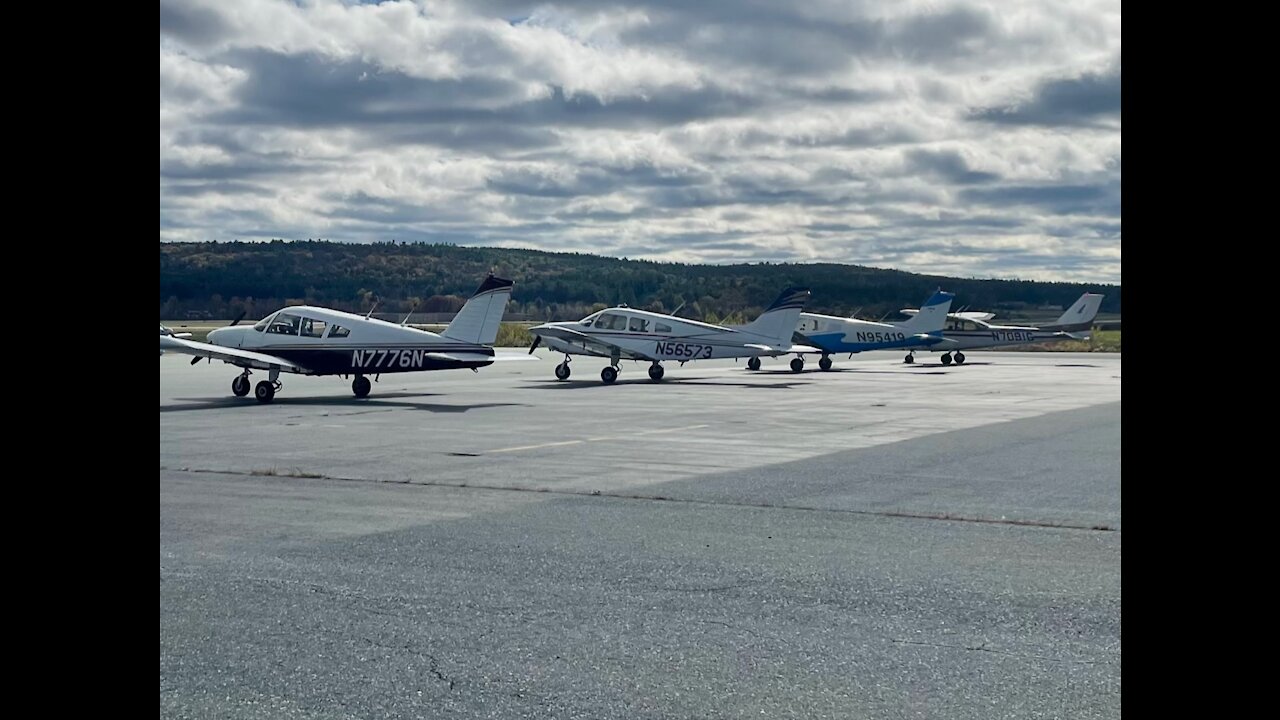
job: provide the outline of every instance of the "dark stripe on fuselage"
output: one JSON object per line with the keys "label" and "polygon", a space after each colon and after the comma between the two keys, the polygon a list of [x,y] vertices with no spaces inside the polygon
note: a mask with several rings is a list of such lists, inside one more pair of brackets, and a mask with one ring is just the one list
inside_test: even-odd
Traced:
{"label": "dark stripe on fuselage", "polygon": [[473,346],[456,348],[453,352],[467,352],[473,354],[487,354],[491,358],[487,360],[448,360],[427,356],[432,353],[448,353],[444,350],[419,348],[378,349],[370,348],[347,348],[340,350],[290,347],[274,349],[270,353],[308,369],[308,374],[320,375],[343,374],[382,374],[482,367],[492,364],[492,349]]}

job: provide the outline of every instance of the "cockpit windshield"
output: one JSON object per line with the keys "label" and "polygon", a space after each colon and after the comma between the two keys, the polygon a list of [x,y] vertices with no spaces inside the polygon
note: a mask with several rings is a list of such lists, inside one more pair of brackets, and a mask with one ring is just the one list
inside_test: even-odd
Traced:
{"label": "cockpit windshield", "polygon": [[265,317],[261,320],[254,324],[253,328],[255,331],[262,332],[266,330],[272,319],[276,316],[273,314]]}

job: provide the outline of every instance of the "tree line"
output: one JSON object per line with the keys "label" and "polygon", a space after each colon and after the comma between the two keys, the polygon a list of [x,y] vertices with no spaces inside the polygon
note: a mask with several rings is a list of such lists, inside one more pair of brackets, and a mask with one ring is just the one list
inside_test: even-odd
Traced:
{"label": "tree line", "polygon": [[314,304],[363,314],[376,306],[377,312],[457,312],[488,271],[516,281],[508,316],[538,321],[575,319],[616,303],[667,313],[681,307],[680,315],[712,322],[745,322],[761,312],[786,286],[808,286],[813,292],[808,311],[879,319],[905,307],[916,307],[933,291],[940,288],[957,294],[955,305],[1012,316],[1041,307],[1067,307],[1084,291],[1106,293],[1101,312],[1120,313],[1120,286],[1031,281],[956,278],[841,264],[766,263],[727,265],[696,265],[517,249],[392,242],[368,244],[280,240],[263,243],[232,242],[160,243],[160,318],[233,317],[242,312],[255,319],[286,305]]}

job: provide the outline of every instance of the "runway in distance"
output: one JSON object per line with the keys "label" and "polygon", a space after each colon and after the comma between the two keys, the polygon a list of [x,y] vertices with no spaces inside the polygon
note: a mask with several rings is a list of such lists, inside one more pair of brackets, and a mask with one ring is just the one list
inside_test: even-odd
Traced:
{"label": "runway in distance", "polygon": [[[794,353],[819,352],[817,348],[793,343],[794,331],[801,311],[811,294],[807,288],[788,288],[754,322],[740,327],[728,327],[621,306],[600,311],[578,321],[545,323],[528,329],[535,336],[530,353],[543,343],[551,350],[565,354],[564,362],[556,366],[555,375],[560,381],[569,379],[571,354],[609,358],[610,364],[601,371],[601,379],[606,385],[616,381],[621,360],[649,361],[649,378],[656,382],[664,377],[663,361],[689,362],[695,360],[785,355]],[[803,368],[803,358],[792,359],[792,369],[798,371]]]}
{"label": "runway in distance", "polygon": [[441,334],[354,314],[320,307],[302,306],[285,307],[251,326],[237,326],[239,317],[231,326],[210,331],[207,343],[161,335],[159,349],[193,355],[192,365],[204,358],[221,360],[244,369],[232,382],[232,393],[239,397],[249,394],[251,369],[267,370],[269,379],[258,382],[254,388],[256,400],[269,404],[282,386],[278,378],[281,372],[309,375],[355,375],[351,389],[357,398],[367,397],[371,389],[370,374],[376,379],[380,374],[483,367],[495,362],[494,344],[514,282],[489,275]]}

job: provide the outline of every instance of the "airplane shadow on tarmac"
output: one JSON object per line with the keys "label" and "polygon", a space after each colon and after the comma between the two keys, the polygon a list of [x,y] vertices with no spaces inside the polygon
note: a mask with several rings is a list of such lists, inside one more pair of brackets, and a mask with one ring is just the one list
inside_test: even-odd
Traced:
{"label": "airplane shadow on tarmac", "polygon": [[[621,378],[611,384],[616,386],[631,385],[650,385],[657,386],[666,385],[687,386],[738,387],[756,389],[784,389],[799,385],[808,385],[808,382],[798,383],[791,382],[768,384],[760,384],[720,381],[710,381],[693,377],[674,378],[669,375],[659,382],[652,381],[646,376],[625,379]],[[572,379],[563,381],[553,379],[525,381],[525,385],[533,389],[548,389],[559,390],[582,389],[593,387],[607,387],[597,376],[581,380]]]}
{"label": "airplane shadow on tarmac", "polygon": [[[359,409],[367,411],[389,410],[395,408],[406,408],[441,413],[461,413],[469,410],[502,407],[523,406],[523,403],[491,403],[451,405],[395,401],[396,398],[417,398],[438,396],[438,393],[389,392],[380,394],[375,392],[365,399],[350,397],[299,397],[277,396],[271,404],[289,407],[332,407],[336,409]],[[199,410],[211,410],[261,405],[252,397],[224,397],[198,397],[174,398],[179,404],[161,405],[160,413]]]}

